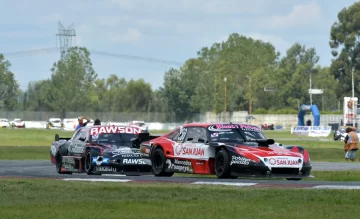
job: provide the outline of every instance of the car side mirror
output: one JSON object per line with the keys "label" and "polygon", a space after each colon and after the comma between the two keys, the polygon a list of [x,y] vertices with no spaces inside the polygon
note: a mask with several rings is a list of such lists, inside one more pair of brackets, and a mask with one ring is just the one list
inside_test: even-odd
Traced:
{"label": "car side mirror", "polygon": [[79,140],[84,142],[85,140],[85,138],[81,137],[80,136]]}
{"label": "car side mirror", "polygon": [[194,139],[192,138],[187,138],[187,141],[192,141]]}
{"label": "car side mirror", "polygon": [[199,137],[198,142],[205,143],[205,140],[201,138],[200,139]]}

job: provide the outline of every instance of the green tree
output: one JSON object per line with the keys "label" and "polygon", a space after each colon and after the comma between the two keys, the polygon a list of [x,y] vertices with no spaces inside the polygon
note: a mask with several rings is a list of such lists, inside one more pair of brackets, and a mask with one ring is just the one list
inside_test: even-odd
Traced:
{"label": "green tree", "polygon": [[5,58],[1,53],[0,55],[0,109],[7,110],[13,110],[17,108],[18,107],[18,103],[19,87],[18,83],[15,79],[15,77],[14,73],[10,70],[11,64],[9,61],[5,60]]}
{"label": "green tree", "polygon": [[23,105],[24,109],[26,109],[32,111],[53,111],[54,109],[52,106],[52,102],[56,99],[53,95],[52,88],[52,83],[48,78],[47,80],[43,80],[31,82],[28,85],[27,91],[25,92],[24,96]]}
{"label": "green tree", "polygon": [[308,91],[310,87],[309,80],[310,82],[310,76],[315,77],[317,73],[316,65],[319,60],[319,56],[317,56],[314,48],[310,48],[308,49],[304,46],[300,45],[299,43],[295,43],[292,47],[288,49],[285,57],[280,60],[279,67],[278,71],[275,74],[276,82],[278,89],[277,93],[278,99],[276,103],[277,108],[284,108],[289,107],[294,109],[298,109],[301,104],[310,104],[310,99]]}
{"label": "green tree", "polygon": [[92,88],[94,80],[96,79],[97,75],[93,69],[89,51],[85,48],[73,47],[63,53],[60,60],[53,65],[51,79],[51,89],[49,95],[54,99],[51,103],[52,108],[57,111],[62,112],[64,115],[66,111],[85,111],[92,102],[91,97],[88,95]]}
{"label": "green tree", "polygon": [[[331,65],[331,71],[335,78],[340,81],[341,90],[338,96],[339,97],[343,96],[341,95],[351,96],[352,87],[352,83],[351,76],[352,68],[354,71],[354,81],[360,81],[360,76],[359,72],[360,68],[360,46],[359,42],[360,30],[360,2],[356,2],[347,8],[343,8],[338,14],[338,20],[334,22],[331,28],[330,35],[330,40],[329,44],[332,49],[332,54],[335,58]],[[355,96],[360,94],[360,88],[357,83],[354,87],[356,95]]]}

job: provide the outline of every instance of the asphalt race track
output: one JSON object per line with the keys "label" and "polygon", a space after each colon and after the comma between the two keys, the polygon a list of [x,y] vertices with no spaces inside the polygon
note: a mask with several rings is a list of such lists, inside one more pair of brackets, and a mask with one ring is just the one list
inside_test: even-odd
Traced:
{"label": "asphalt race track", "polygon": [[[0,160],[0,178],[28,178],[47,179],[70,180],[93,181],[133,182],[145,183],[150,182],[198,184],[228,185],[237,186],[265,187],[274,188],[304,188],[327,189],[331,188],[336,189],[360,189],[360,182],[344,182],[308,181],[303,180],[301,181],[276,180],[250,179],[219,179],[212,177],[194,177],[193,175],[189,175],[189,177],[181,177],[177,176],[169,177],[155,177],[151,175],[136,176],[114,175],[89,176],[85,174],[61,175],[56,173],[55,166],[48,161],[30,160],[26,161],[4,160]],[[351,163],[317,162],[313,162],[313,170],[360,170],[360,163]]]}

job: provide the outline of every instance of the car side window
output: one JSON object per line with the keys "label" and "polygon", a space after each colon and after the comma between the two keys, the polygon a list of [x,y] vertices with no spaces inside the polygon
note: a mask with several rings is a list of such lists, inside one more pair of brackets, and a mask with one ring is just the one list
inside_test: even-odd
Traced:
{"label": "car side window", "polygon": [[78,129],[74,135],[73,134],[72,140],[77,140],[79,137],[81,133],[81,129],[79,129],[79,131]]}
{"label": "car side window", "polygon": [[85,138],[83,139],[88,140],[88,130],[82,130],[79,136],[79,140],[81,138]]}
{"label": "car side window", "polygon": [[178,136],[179,132],[179,129],[177,129],[175,130],[166,137],[173,140],[175,140],[175,137]]}
{"label": "car side window", "polygon": [[190,141],[194,143],[203,142],[198,140],[200,139],[203,139],[205,142],[207,139],[206,129],[205,129],[202,127],[189,127],[185,139],[184,137],[184,141]]}

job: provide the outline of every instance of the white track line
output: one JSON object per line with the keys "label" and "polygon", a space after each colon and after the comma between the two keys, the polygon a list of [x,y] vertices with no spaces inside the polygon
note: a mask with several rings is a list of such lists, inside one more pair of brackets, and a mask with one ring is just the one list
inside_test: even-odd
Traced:
{"label": "white track line", "polygon": [[109,179],[93,178],[88,179],[84,178],[66,178],[62,180],[69,181],[83,181],[100,182],[129,182],[133,180],[119,179]]}
{"label": "white track line", "polygon": [[257,183],[238,183],[222,182],[211,182],[200,181],[196,182],[190,184],[206,185],[220,185],[237,186],[253,186],[259,184]]}
{"label": "white track line", "polygon": [[333,185],[317,185],[319,186],[310,187],[310,189],[349,189],[347,190],[354,189],[360,189],[360,186],[354,186],[348,185],[350,186]]}
{"label": "white track line", "polygon": [[113,174],[103,174],[100,176],[115,176],[120,177],[124,177],[127,175]]}

